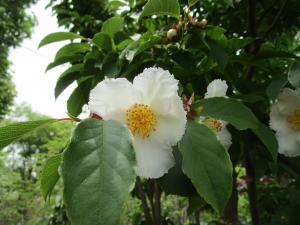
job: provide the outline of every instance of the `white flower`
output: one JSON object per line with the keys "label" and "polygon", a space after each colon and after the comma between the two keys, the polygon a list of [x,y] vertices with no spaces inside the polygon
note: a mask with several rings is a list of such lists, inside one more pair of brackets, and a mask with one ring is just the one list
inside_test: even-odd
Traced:
{"label": "white flower", "polygon": [[146,69],[140,74],[133,79],[133,84],[124,78],[110,79],[106,79],[98,84],[91,92],[90,96],[89,105],[90,111],[100,116],[105,120],[116,120],[126,125],[130,130],[133,135],[133,144],[135,149],[137,162],[137,171],[138,175],[148,178],[156,178],[160,177],[168,171],[174,164],[174,158],[172,152],[172,146],[176,144],[184,134],[186,123],[186,112],[184,111],[182,102],[178,94],[178,82],[168,71],[155,67]]}
{"label": "white flower", "polygon": [[270,119],[270,125],[276,132],[276,136],[278,141],[279,147],[279,153],[286,155],[284,156],[294,157],[300,155],[300,89],[294,90],[289,88],[285,88],[279,95],[276,103],[271,106]]}
{"label": "white flower", "polygon": [[[231,140],[231,136],[230,132],[226,129],[227,122],[208,117],[204,117],[200,116],[200,122],[204,124],[214,131],[217,137],[223,146],[228,150],[232,143]],[[228,87],[225,80],[217,79],[213,81],[208,85],[206,95],[205,93],[205,98],[218,97],[226,97],[226,94]]]}

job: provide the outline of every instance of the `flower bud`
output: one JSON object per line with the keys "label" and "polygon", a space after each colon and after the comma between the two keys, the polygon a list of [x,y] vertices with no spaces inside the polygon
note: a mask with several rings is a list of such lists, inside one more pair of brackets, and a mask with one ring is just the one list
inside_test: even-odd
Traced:
{"label": "flower bud", "polygon": [[207,24],[207,20],[206,19],[202,19],[202,20],[197,22],[196,25],[198,28],[204,28]]}
{"label": "flower bud", "polygon": [[176,37],[177,37],[178,34],[176,29],[172,28],[173,29],[168,30],[167,34],[167,38],[170,40],[172,40]]}

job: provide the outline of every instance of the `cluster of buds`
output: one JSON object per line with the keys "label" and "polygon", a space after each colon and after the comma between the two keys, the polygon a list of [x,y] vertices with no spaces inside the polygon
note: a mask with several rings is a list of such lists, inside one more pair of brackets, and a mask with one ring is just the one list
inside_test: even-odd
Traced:
{"label": "cluster of buds", "polygon": [[177,25],[175,24],[172,25],[172,28],[167,31],[167,38],[172,41],[178,41],[179,39],[180,30],[182,29],[183,25],[186,30],[189,26],[192,26],[203,29],[207,24],[207,20],[205,19],[203,19],[199,21],[198,19],[191,16],[189,16],[188,19],[188,21],[184,23],[185,22],[180,21]]}

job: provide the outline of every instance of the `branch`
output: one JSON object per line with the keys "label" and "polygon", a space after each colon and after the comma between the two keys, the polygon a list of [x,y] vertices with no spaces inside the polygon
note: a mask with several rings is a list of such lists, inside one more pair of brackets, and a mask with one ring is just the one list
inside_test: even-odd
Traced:
{"label": "branch", "polygon": [[145,193],[143,189],[142,183],[139,177],[137,177],[136,184],[136,189],[139,196],[141,200],[143,209],[145,215],[146,223],[148,225],[153,225],[153,221],[151,216],[150,211],[146,197]]}
{"label": "branch", "polygon": [[154,194],[155,204],[154,202],[155,225],[160,225],[161,223],[161,191],[157,181],[154,181]]}

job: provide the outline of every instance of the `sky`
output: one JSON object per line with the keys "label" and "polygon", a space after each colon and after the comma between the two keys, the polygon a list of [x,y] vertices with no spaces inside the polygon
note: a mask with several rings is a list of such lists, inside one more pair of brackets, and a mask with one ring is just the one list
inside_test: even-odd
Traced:
{"label": "sky", "polygon": [[33,111],[56,118],[66,117],[66,101],[74,88],[75,84],[71,85],[55,102],[54,94],[54,90],[57,78],[68,67],[65,65],[55,68],[46,73],[45,70],[47,66],[54,58],[56,51],[65,44],[64,42],[51,44],[38,49],[38,45],[41,39],[48,34],[59,31],[63,31],[64,29],[58,27],[55,16],[52,15],[51,9],[45,9],[45,7],[50,0],[40,0],[37,4],[32,6],[29,10],[30,13],[33,13],[37,16],[38,24],[34,29],[31,38],[24,41],[19,48],[11,49],[9,59],[12,63],[11,70],[13,74],[13,82],[16,84],[17,96],[14,101],[18,104],[24,102],[25,102],[31,105]]}

